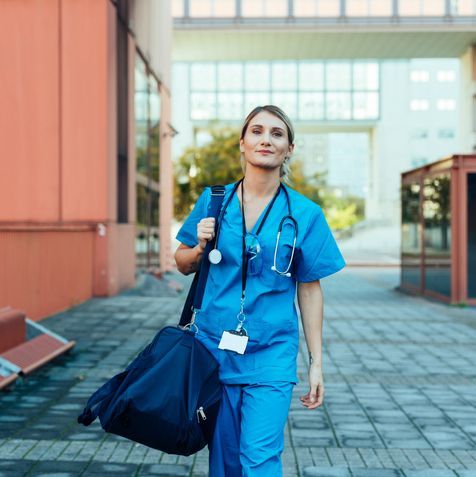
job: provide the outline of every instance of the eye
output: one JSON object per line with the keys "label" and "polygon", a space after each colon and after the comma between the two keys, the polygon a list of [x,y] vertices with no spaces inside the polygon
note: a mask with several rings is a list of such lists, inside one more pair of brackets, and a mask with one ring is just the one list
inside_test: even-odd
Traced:
{"label": "eye", "polygon": [[280,132],[274,132],[273,135],[277,137],[281,137],[284,135]]}
{"label": "eye", "polygon": [[254,134],[260,134],[260,130],[258,129],[253,129],[252,132]]}

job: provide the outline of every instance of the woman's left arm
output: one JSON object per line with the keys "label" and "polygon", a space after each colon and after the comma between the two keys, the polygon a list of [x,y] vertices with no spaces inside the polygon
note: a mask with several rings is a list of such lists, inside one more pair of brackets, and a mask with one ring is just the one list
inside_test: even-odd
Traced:
{"label": "woman's left arm", "polygon": [[309,392],[300,398],[303,405],[309,409],[314,409],[318,407],[322,404],[324,396],[324,386],[322,370],[322,339],[323,317],[323,295],[319,280],[310,282],[302,282],[298,283],[297,295],[306,342],[309,355]]}

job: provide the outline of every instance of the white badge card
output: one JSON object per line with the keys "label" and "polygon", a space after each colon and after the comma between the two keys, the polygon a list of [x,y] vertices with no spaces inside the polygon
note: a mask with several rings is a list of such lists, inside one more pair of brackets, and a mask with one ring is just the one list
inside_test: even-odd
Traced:
{"label": "white badge card", "polygon": [[239,354],[244,354],[248,341],[249,337],[241,333],[228,331],[224,331],[221,338],[218,348],[224,350],[229,351],[233,351]]}

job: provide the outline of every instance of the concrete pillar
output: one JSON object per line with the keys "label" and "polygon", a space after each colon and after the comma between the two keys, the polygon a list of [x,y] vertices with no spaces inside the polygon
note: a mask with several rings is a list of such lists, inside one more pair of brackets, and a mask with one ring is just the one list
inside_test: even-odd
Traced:
{"label": "concrete pillar", "polygon": [[459,124],[461,151],[458,153],[472,153],[476,152],[476,45],[471,45],[460,58],[461,64],[460,87],[461,97],[460,102],[461,106],[460,111],[460,124]]}
{"label": "concrete pillar", "polygon": [[367,220],[374,220],[378,219],[380,215],[379,198],[380,181],[379,180],[379,166],[377,146],[377,137],[376,130],[374,127],[369,134],[369,150],[368,173],[368,178],[367,182],[368,186],[368,191],[366,196],[365,209],[365,216]]}

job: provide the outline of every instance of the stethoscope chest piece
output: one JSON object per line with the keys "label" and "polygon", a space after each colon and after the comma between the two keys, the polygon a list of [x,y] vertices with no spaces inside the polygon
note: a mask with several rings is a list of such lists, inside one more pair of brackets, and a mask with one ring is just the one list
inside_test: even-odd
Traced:
{"label": "stethoscope chest piece", "polygon": [[222,259],[222,255],[220,251],[219,250],[215,248],[210,251],[208,257],[210,263],[214,264],[218,264],[220,263]]}

